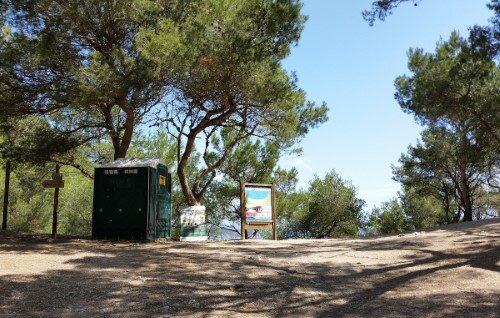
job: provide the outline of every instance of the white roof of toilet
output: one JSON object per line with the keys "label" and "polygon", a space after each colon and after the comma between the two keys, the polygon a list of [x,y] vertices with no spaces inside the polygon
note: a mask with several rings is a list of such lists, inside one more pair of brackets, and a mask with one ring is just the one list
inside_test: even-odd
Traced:
{"label": "white roof of toilet", "polygon": [[97,167],[100,168],[127,168],[148,167],[157,168],[158,164],[163,164],[163,160],[161,159],[143,158],[139,158],[123,159],[123,158],[112,162],[103,164]]}

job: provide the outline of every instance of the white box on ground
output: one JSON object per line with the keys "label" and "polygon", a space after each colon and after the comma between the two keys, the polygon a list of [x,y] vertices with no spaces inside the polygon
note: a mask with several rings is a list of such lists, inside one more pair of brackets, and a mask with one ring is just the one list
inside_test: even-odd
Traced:
{"label": "white box on ground", "polygon": [[180,213],[180,220],[181,230],[180,241],[206,241],[208,238],[206,228],[206,219],[205,206],[191,206],[181,210]]}

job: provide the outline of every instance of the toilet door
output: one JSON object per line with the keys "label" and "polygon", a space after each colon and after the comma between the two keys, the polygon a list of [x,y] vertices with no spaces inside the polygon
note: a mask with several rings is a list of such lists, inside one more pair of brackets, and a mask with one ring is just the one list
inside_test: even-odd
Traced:
{"label": "toilet door", "polygon": [[171,176],[166,166],[159,165],[157,169],[158,176],[157,203],[156,202],[157,210],[156,208],[157,214],[156,218],[157,222],[157,230],[156,237],[163,238],[170,237],[171,219]]}

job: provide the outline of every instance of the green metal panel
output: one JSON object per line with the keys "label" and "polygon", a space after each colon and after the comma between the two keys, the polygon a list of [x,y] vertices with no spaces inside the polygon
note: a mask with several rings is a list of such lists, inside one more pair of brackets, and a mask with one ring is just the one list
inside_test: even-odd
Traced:
{"label": "green metal panel", "polygon": [[206,212],[204,206],[192,206],[187,208],[180,211],[180,216],[181,234],[180,232],[181,239],[198,238],[207,237],[206,218]]}
{"label": "green metal panel", "polygon": [[156,201],[157,179],[157,173],[156,169],[149,169],[149,191],[150,193],[148,201],[148,239],[156,239],[156,226],[157,222],[156,213]]}
{"label": "green metal panel", "polygon": [[172,208],[171,184],[171,176],[166,166],[159,164],[155,168],[151,166],[134,167],[129,165],[125,167],[109,167],[95,168],[93,219],[92,234],[93,238],[113,238],[146,239],[165,238],[170,236]]}
{"label": "green metal panel", "polygon": [[125,173],[125,169],[96,169],[94,183],[93,233],[93,238],[121,238],[144,239],[148,238],[147,232],[148,190],[148,170],[151,168],[144,167],[133,169],[138,172],[134,174]]}
{"label": "green metal panel", "polygon": [[171,181],[171,175],[168,171],[167,167],[162,165],[158,165],[157,172],[157,191],[156,200],[157,198],[156,207],[157,212],[156,221],[157,219],[156,228],[156,236],[160,238],[165,238],[170,237],[171,222],[172,210],[172,199],[171,190],[172,186]]}
{"label": "green metal panel", "polygon": [[182,227],[181,230],[181,237],[203,237],[207,235],[207,231],[206,224],[202,224],[195,227]]}

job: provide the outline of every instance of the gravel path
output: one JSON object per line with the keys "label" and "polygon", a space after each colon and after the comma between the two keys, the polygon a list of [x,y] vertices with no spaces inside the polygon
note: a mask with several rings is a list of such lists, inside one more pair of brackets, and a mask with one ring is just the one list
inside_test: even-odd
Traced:
{"label": "gravel path", "polygon": [[0,317],[289,317],[500,317],[500,219],[452,225],[429,231],[379,238],[340,240],[233,241],[200,243],[171,242],[163,243],[105,242],[64,238],[53,241],[46,237],[0,231]]}

